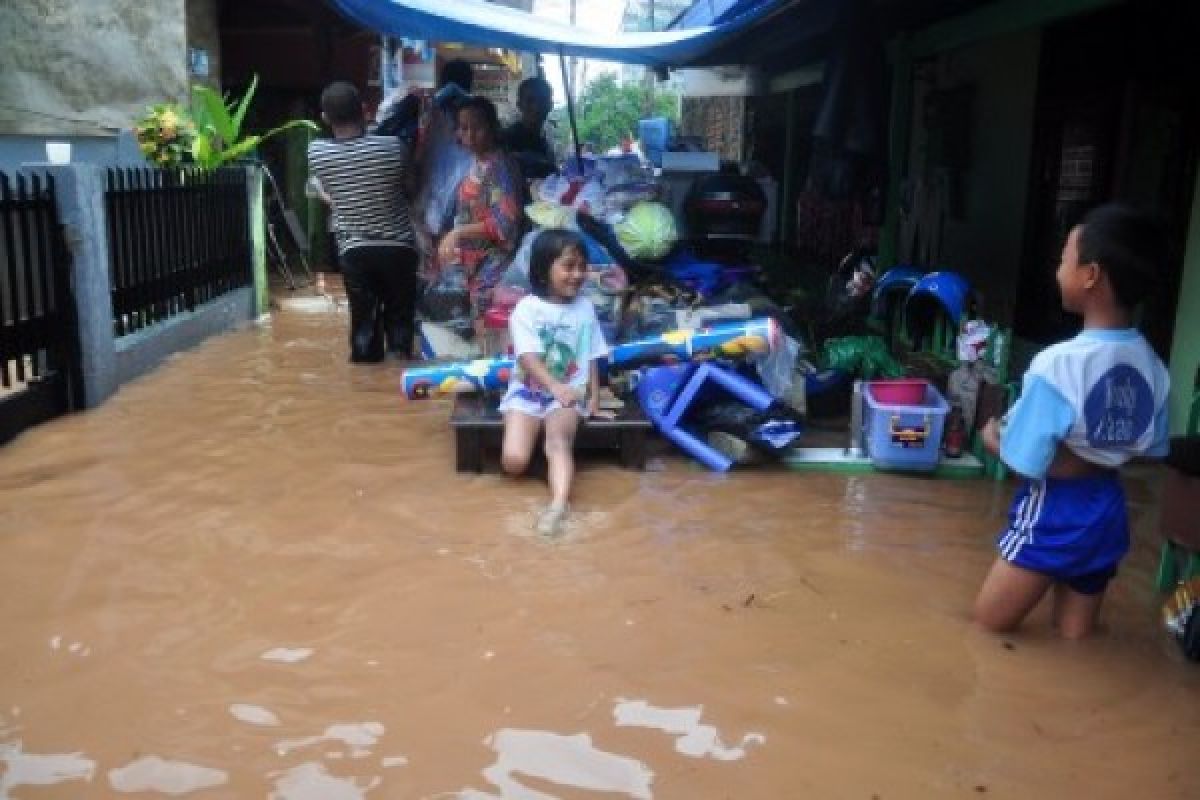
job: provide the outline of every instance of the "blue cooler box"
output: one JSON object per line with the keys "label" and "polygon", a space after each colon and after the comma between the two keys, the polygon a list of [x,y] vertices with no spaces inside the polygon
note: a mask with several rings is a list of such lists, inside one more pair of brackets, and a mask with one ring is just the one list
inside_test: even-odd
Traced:
{"label": "blue cooler box", "polygon": [[934,386],[926,384],[924,397],[920,405],[898,405],[882,403],[876,400],[869,384],[865,384],[863,392],[866,448],[874,466],[884,469],[912,471],[934,471],[939,462],[945,420],[949,411],[948,403]]}

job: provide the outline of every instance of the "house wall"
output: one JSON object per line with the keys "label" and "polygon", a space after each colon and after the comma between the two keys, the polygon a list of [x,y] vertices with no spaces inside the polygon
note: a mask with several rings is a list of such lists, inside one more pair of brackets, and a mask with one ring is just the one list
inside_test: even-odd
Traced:
{"label": "house wall", "polygon": [[1176,314],[1175,329],[1170,361],[1172,387],[1170,413],[1172,434],[1183,434],[1200,364],[1200,175],[1198,175],[1191,210],[1191,218],[1184,261],[1183,275]]}
{"label": "house wall", "polygon": [[195,83],[202,83],[220,91],[221,87],[221,61],[218,0],[186,0],[186,31],[187,47],[202,49],[207,53],[208,63],[208,76],[190,75],[190,80]]}
{"label": "house wall", "polygon": [[706,150],[717,152],[722,160],[740,162],[744,154],[746,100],[741,96],[717,96],[713,97],[683,97],[681,103],[680,133],[685,136],[694,136],[702,138]]}
{"label": "house wall", "polygon": [[48,139],[70,142],[72,161],[108,165],[136,165],[144,163],[129,130],[148,104],[186,100],[188,92],[187,46],[202,47],[209,52],[209,83],[219,85],[220,67],[217,0],[90,0],[84,4],[73,0],[23,0],[19,2],[0,2],[0,95],[0,170],[11,171],[23,164],[45,161],[45,143]]}
{"label": "house wall", "polygon": [[[939,171],[933,168],[931,148],[935,134],[926,113],[926,99],[932,91],[969,87],[972,91],[970,105],[968,161],[952,178],[939,237],[935,227],[919,231],[922,238],[934,237],[932,262],[920,266],[951,269],[962,273],[983,296],[985,317],[1007,323],[1011,321],[1024,236],[1041,34],[1040,30],[1026,30],[945,52],[917,65],[908,179],[923,181],[927,197],[933,194]],[[902,232],[900,258],[907,259]]]}
{"label": "house wall", "polygon": [[83,4],[74,0],[40,0],[36,2],[0,2],[0,76],[0,134],[111,136],[128,126],[149,103],[185,99],[187,88],[184,0],[91,0]]}

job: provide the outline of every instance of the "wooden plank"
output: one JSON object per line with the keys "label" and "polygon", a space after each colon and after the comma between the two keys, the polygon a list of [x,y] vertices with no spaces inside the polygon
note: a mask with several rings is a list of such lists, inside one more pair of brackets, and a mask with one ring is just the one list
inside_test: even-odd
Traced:
{"label": "wooden plank", "polygon": [[[496,409],[495,395],[461,394],[456,396],[450,422],[455,434],[456,466],[457,471],[482,471],[483,451],[487,448],[499,448],[503,438],[503,418]],[[581,425],[576,436],[575,447],[581,450],[599,449],[617,452],[622,466],[641,469],[645,466],[646,440],[653,427],[635,403],[623,409],[623,415],[611,420],[605,419],[586,420]]]}

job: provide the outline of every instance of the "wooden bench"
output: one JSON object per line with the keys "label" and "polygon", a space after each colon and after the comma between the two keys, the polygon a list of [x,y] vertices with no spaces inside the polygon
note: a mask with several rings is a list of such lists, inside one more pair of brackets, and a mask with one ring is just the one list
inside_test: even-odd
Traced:
{"label": "wooden bench", "polygon": [[[492,394],[456,394],[450,422],[455,434],[456,450],[456,469],[460,472],[482,472],[484,449],[500,449],[503,435],[503,418],[496,409],[498,397]],[[646,439],[653,427],[635,403],[628,403],[617,415],[615,419],[590,419],[581,423],[576,439],[576,449],[600,449],[618,452],[621,465],[628,468],[644,469],[646,459]]]}

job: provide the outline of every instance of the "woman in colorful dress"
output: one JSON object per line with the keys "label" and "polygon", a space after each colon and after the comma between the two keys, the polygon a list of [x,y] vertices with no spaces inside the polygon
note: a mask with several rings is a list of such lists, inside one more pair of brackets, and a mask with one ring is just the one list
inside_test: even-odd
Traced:
{"label": "woman in colorful dress", "polygon": [[520,205],[520,174],[500,146],[500,125],[495,105],[485,97],[475,96],[465,101],[458,111],[458,133],[461,144],[474,156],[471,168],[459,186],[453,227],[443,236],[438,248],[441,269],[460,264],[468,276],[474,314],[478,318],[489,305],[491,291],[509,265],[519,241],[522,213]]}

